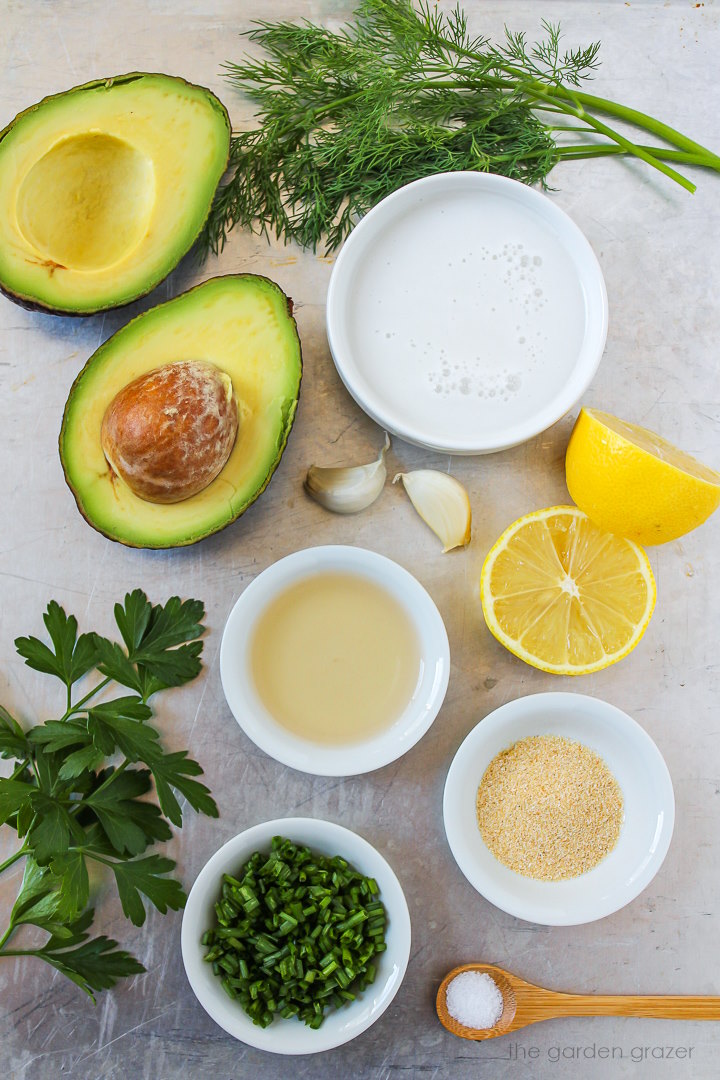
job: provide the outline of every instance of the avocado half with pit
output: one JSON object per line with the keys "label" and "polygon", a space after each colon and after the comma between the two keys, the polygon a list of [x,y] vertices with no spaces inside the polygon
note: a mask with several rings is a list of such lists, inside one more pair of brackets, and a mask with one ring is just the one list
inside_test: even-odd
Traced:
{"label": "avocado half with pit", "polygon": [[296,411],[302,371],[301,348],[290,300],[275,283],[261,276],[247,274],[216,277],[142,314],[118,331],[92,355],[70,389],[58,445],[66,480],[86,521],[109,538],[133,547],[164,548],[192,544],[234,522],[265,489],[283,453]]}
{"label": "avocado half with pit", "polygon": [[56,314],[86,315],[126,304],[150,291],[171,272],[196,239],[207,217],[215,191],[228,163],[230,126],[226,109],[209,90],[164,74],[134,73],[88,83],[46,98],[19,114],[0,134],[0,290],[22,305]]}

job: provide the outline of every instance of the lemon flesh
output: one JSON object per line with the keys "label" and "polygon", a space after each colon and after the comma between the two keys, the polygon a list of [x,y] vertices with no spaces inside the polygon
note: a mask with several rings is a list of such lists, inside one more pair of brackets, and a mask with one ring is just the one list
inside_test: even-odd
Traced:
{"label": "lemon flesh", "polygon": [[655,604],[656,588],[647,556],[635,543],[599,529],[579,508],[561,505],[532,513],[520,518],[505,531],[488,554],[481,573],[481,601],[486,622],[493,635],[515,655],[536,668],[559,674],[576,675],[597,671],[623,658],[638,644],[649,622]]}
{"label": "lemon flesh", "polygon": [[572,433],[566,453],[566,479],[569,492],[574,501],[599,527],[644,545],[660,544],[675,539],[702,524],[720,504],[720,475],[651,431],[596,410],[582,409]]}

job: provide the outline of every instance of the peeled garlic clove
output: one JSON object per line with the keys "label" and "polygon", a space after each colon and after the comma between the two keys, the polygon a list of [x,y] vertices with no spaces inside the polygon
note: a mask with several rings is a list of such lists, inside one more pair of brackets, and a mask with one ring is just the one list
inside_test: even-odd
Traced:
{"label": "peeled garlic clove", "polygon": [[385,483],[386,477],[385,455],[390,446],[390,440],[386,432],[385,444],[376,460],[365,465],[349,467],[326,467],[310,466],[304,482],[305,491],[324,508],[339,514],[353,514],[365,509],[377,499]]}
{"label": "peeled garlic clove", "polygon": [[417,470],[409,473],[399,473],[394,478],[393,483],[401,480],[416,511],[444,544],[443,553],[457,547],[468,545],[471,537],[471,508],[468,493],[462,484],[450,475],[432,470]]}

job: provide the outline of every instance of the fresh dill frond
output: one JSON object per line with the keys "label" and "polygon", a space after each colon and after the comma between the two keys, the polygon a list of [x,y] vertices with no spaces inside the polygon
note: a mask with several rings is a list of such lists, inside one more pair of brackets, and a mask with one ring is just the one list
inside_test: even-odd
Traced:
{"label": "fresh dill frond", "polygon": [[[316,250],[322,243],[329,252],[340,245],[358,219],[386,195],[412,180],[444,171],[468,170],[498,173],[527,183],[543,185],[557,161],[612,154],[633,154],[692,192],[695,186],[672,166],[676,163],[701,165],[720,171],[720,158],[663,123],[633,109],[586,93],[581,87],[598,67],[599,42],[580,48],[562,49],[560,27],[543,20],[544,38],[530,45],[525,34],[508,30],[497,45],[484,36],[473,36],[460,5],[447,15],[427,0],[361,0],[352,23],[336,32],[309,22],[259,22],[245,35],[264,50],[264,57],[226,64],[228,80],[257,106],[257,128],[233,134],[229,177],[219,189],[201,239],[202,252],[221,250],[231,229],[237,224]],[[603,117],[617,118],[670,144],[670,148],[637,144],[611,127]],[[590,143],[577,142],[578,133],[592,135]]]}

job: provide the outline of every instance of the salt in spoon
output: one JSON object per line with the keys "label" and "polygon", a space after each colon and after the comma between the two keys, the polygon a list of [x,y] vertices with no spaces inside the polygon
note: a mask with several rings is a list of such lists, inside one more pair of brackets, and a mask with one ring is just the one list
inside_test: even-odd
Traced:
{"label": "salt in spoon", "polygon": [[[437,992],[436,1007],[440,1022],[453,1034],[470,1040],[482,1040],[506,1034],[533,1023],[558,1017],[603,1015],[696,1020],[720,1020],[720,996],[647,996],[576,994],[560,993],[532,984],[501,968],[491,964],[473,963],[457,967],[448,973],[442,981]],[[503,997],[503,1008],[500,1018],[492,1028],[479,1029],[463,1026],[447,1010],[446,993],[449,982],[461,973],[468,971],[485,973],[494,980]]]}

